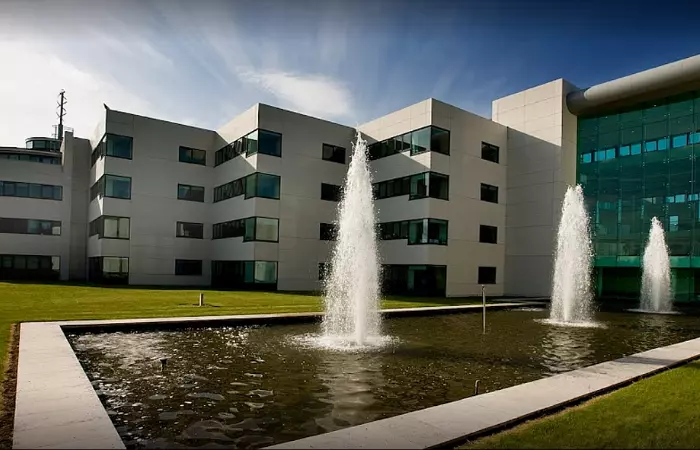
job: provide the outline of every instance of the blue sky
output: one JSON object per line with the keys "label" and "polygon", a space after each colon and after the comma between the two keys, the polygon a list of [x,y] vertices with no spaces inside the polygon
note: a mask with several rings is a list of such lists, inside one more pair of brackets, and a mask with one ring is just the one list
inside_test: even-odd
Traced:
{"label": "blue sky", "polygon": [[677,18],[694,16],[686,7],[667,0],[658,11],[637,8],[626,2],[460,1],[283,0],[231,1],[205,0],[124,1],[112,0],[5,0],[0,9],[0,69],[0,145],[22,145],[26,136],[49,134],[55,121],[55,97],[60,89],[65,89],[69,100],[67,122],[80,136],[91,137],[105,103],[114,109],[215,129],[255,103],[263,102],[353,126],[432,96],[490,118],[491,100],[561,77],[584,87],[700,53],[700,28],[690,23],[679,27]]}

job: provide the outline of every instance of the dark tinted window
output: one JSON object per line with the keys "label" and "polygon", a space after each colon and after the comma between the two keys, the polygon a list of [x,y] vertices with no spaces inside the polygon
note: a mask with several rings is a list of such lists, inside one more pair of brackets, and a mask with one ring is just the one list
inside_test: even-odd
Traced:
{"label": "dark tinted window", "polygon": [[496,284],[496,267],[478,267],[478,284]]}
{"label": "dark tinted window", "polygon": [[324,160],[345,164],[346,154],[346,150],[345,148],[328,144],[322,144],[322,159]]}
{"label": "dark tinted window", "polygon": [[481,150],[481,155],[482,159],[490,161],[495,163],[499,163],[499,147],[482,141]]}
{"label": "dark tinted window", "polygon": [[321,188],[321,199],[323,200],[339,202],[341,198],[341,187],[336,185],[322,183]]}
{"label": "dark tinted window", "polygon": [[337,239],[337,229],[335,224],[320,223],[319,238],[320,240],[324,240],[328,241]]}
{"label": "dark tinted window", "polygon": [[200,186],[194,186],[190,185],[178,184],[178,199],[192,201],[200,202],[204,202],[205,188]]}
{"label": "dark tinted window", "polygon": [[206,151],[204,150],[195,149],[181,146],[179,149],[179,161],[182,162],[201,165],[206,165]]}
{"label": "dark tinted window", "polygon": [[128,136],[124,136],[112,134],[105,134],[105,152],[107,156],[109,156],[127,159],[132,159],[133,138]]}
{"label": "dark tinted window", "polygon": [[479,242],[497,244],[497,231],[498,231],[497,227],[493,226],[484,225],[480,225]]}
{"label": "dark tinted window", "polygon": [[499,187],[481,183],[481,200],[484,201],[494,203],[498,203],[498,188]]}
{"label": "dark tinted window", "polygon": [[187,275],[191,276],[202,275],[202,260],[193,260],[175,259],[175,275]]}
{"label": "dark tinted window", "polygon": [[199,239],[203,239],[203,223],[176,222],[176,237],[181,237]]}

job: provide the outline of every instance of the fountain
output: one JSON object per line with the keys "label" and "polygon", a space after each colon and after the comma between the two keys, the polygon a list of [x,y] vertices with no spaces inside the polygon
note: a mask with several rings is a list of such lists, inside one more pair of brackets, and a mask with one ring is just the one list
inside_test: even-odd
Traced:
{"label": "fountain", "polygon": [[385,340],[380,337],[380,319],[379,265],[377,249],[376,224],[371,178],[367,157],[367,149],[366,142],[358,132],[344,186],[342,199],[339,205],[337,238],[326,283],[326,294],[324,299],[325,313],[320,341],[323,346],[334,348],[356,348],[376,346]]}
{"label": "fountain", "polygon": [[643,256],[643,266],[642,285],[639,312],[668,313],[672,312],[672,300],[670,269],[670,260],[666,243],[664,230],[659,220],[653,216],[651,223],[648,240]]}
{"label": "fountain", "polygon": [[550,317],[547,322],[552,324],[578,326],[595,326],[592,322],[592,295],[590,281],[592,259],[593,255],[589,227],[589,217],[585,207],[583,193],[581,186],[568,186],[563,203],[558,233],[554,268]]}

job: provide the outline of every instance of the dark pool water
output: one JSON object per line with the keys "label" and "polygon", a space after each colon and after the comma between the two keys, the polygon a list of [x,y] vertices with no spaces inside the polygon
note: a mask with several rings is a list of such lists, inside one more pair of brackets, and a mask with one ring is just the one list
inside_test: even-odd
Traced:
{"label": "dark pool water", "polygon": [[[318,324],[192,329],[173,331],[68,335],[77,355],[128,448],[256,448],[331,431],[472,396],[475,381],[480,379],[480,392],[491,391],[700,336],[700,317],[686,315],[662,316],[616,312],[599,312],[596,319],[604,328],[567,328],[538,323],[549,314],[544,310],[524,309],[488,312],[488,334],[481,334],[481,314],[466,314],[385,320],[385,331],[398,341],[377,352],[353,353],[304,348],[295,339],[318,330]],[[169,359],[162,373],[160,357]]]}

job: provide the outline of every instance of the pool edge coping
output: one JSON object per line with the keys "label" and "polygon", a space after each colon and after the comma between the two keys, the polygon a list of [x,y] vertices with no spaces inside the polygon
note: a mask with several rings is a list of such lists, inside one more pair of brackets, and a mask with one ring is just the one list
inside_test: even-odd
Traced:
{"label": "pool edge coping", "polygon": [[[192,326],[214,324],[272,323],[277,321],[296,320],[312,321],[323,317],[323,312],[306,312],[302,313],[284,313],[128,319],[25,322],[20,324],[15,410],[13,427],[12,448],[21,449],[69,448],[114,449],[126,449],[124,444],[67,338],[66,332],[91,329],[116,331],[122,329],[145,328],[151,326]],[[483,307],[479,304],[466,305],[386,309],[381,312],[386,317],[398,317],[466,312],[475,312]],[[545,305],[547,298],[493,299],[486,305],[487,309],[497,309]]]}

